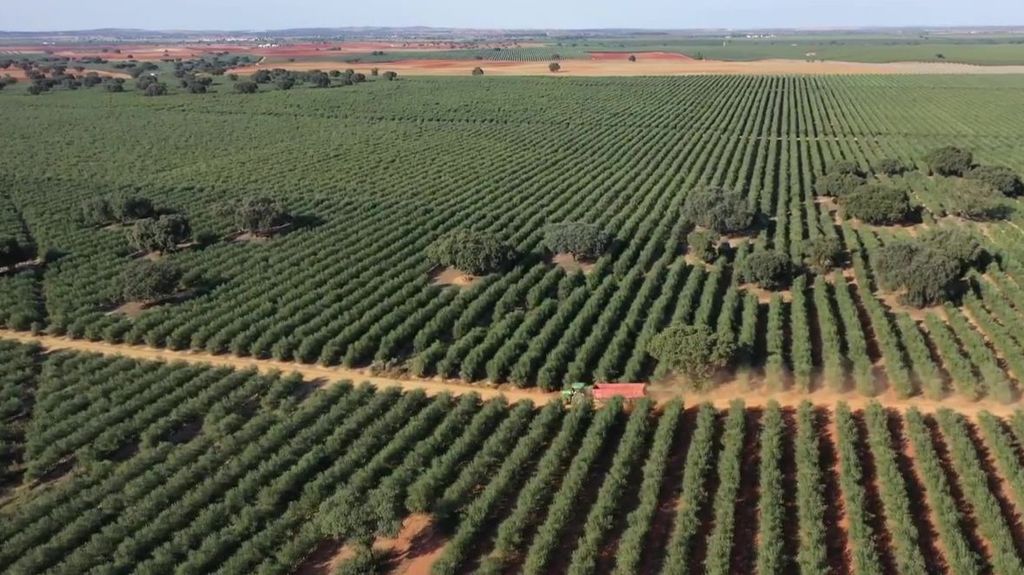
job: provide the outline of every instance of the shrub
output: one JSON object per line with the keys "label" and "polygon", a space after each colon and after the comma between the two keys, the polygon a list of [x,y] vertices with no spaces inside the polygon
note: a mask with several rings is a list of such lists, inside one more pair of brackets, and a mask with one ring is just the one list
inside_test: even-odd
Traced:
{"label": "shrub", "polygon": [[687,239],[688,252],[694,257],[709,263],[713,262],[717,257],[716,243],[718,236],[706,230],[695,229],[688,234]]}
{"label": "shrub", "polygon": [[866,185],[843,198],[847,215],[856,218],[873,225],[891,225],[903,222],[911,215],[912,209],[907,195],[905,191],[888,186],[878,185]]}
{"label": "shrub", "polygon": [[927,155],[925,159],[929,167],[930,171],[934,174],[945,176],[962,176],[972,169],[973,163],[973,156],[971,152],[954,146],[946,146],[934,150]]}
{"label": "shrub", "polygon": [[474,76],[481,76],[485,74],[484,70],[480,67],[475,67],[472,72],[473,77]]}
{"label": "shrub", "polygon": [[133,301],[152,302],[173,294],[177,291],[182,275],[182,271],[172,264],[160,261],[156,262],[140,260],[129,266],[122,275],[122,301]]}
{"label": "shrub", "polygon": [[979,166],[970,170],[966,175],[967,178],[987,185],[1008,197],[1015,197],[1024,193],[1024,185],[1021,180],[1019,175],[1012,170],[1008,168],[1000,166]]}
{"label": "shrub", "polygon": [[610,242],[610,235],[594,224],[579,222],[563,222],[547,225],[544,231],[544,242],[547,248],[555,253],[570,253],[574,259],[593,260],[600,256],[607,248]]}
{"label": "shrub", "polygon": [[752,225],[754,215],[748,204],[746,197],[738,190],[729,190],[712,186],[702,186],[691,191],[682,210],[682,214],[684,218],[705,228],[721,233],[732,233],[745,230]]}
{"label": "shrub", "polygon": [[771,250],[764,250],[751,253],[744,261],[741,271],[741,275],[744,281],[755,284],[762,288],[772,290],[779,289],[789,284],[791,273],[791,262],[787,256],[779,252]]}
{"label": "shrub", "polygon": [[382,75],[383,78],[388,81],[393,81],[397,79],[398,77],[398,73],[393,71],[385,71]]}
{"label": "shrub", "polygon": [[551,62],[548,67],[550,72],[555,73],[560,71],[561,67],[559,63],[555,62]]}
{"label": "shrub", "polygon": [[843,255],[843,247],[838,238],[822,236],[810,243],[806,250],[805,265],[815,273],[823,275],[828,273],[841,262]]}
{"label": "shrub", "polygon": [[820,177],[816,183],[816,190],[819,195],[839,198],[844,197],[854,192],[866,183],[864,178],[856,174],[840,173],[829,173]]}
{"label": "shrub", "polygon": [[701,324],[696,325],[674,324],[651,339],[648,346],[648,352],[670,370],[684,374],[695,387],[699,389],[705,386],[715,372],[727,366],[736,351],[733,342],[721,337],[706,326]]}
{"label": "shrub", "polygon": [[513,258],[513,249],[492,234],[462,229],[456,229],[442,236],[427,248],[427,258],[436,265],[451,266],[469,274],[480,275],[500,270],[509,264]]}

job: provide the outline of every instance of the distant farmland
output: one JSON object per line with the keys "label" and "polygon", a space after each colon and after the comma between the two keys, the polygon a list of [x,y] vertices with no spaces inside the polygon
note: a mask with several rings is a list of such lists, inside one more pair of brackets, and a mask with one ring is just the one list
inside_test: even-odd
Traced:
{"label": "distant farmland", "polygon": [[[646,381],[662,374],[648,347],[652,337],[673,323],[703,324],[740,348],[729,368],[735,383],[772,388],[855,390],[870,395],[988,398],[1013,402],[1019,393],[1022,321],[1019,211],[1009,199],[1010,220],[981,222],[954,216],[946,181],[916,171],[891,181],[908,189],[918,222],[900,226],[866,225],[815,191],[820,175],[843,159],[870,170],[886,157],[923,170],[925,155],[941,143],[970,148],[979,162],[1023,170],[1021,80],[1017,77],[707,77],[666,79],[473,79],[380,81],[332,90],[301,89],[255,94],[172,95],[159,98],[82,91],[32,97],[5,91],[0,115],[12,146],[1,159],[5,230],[61,255],[45,267],[0,277],[1,321],[11,327],[117,342],[387,370],[400,374],[557,389],[572,381]],[[114,313],[131,252],[123,233],[74,224],[84,200],[130,190],[156,199],[158,207],[184,211],[206,246],[179,250],[161,258],[205,280],[204,288],[183,301],[150,307],[137,315]],[[965,231],[991,256],[963,277],[971,288],[954,302],[917,309],[903,305],[878,276],[878,257],[885,245],[948,228]],[[701,183],[739,190],[757,215],[753,232],[727,239],[732,247],[703,263],[686,254],[688,226],[679,209]],[[439,286],[425,252],[440,234],[456,228],[493,232],[516,251],[512,266],[459,287]],[[758,290],[739,276],[745,257],[769,249],[803,270],[807,248],[820,238],[836,238],[847,256],[840,266],[824,274],[800,273],[780,292]],[[287,234],[262,241],[225,241],[232,224],[217,212],[226,200],[256,193],[277,196],[303,223]],[[552,261],[543,243],[546,222],[591,221],[613,237],[609,250],[583,270]]]}

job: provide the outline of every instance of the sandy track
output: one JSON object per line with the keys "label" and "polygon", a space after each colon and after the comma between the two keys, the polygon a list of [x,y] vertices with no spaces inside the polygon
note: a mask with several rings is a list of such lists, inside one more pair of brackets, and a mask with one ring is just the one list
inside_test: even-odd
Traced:
{"label": "sandy track", "polygon": [[[510,401],[530,400],[539,405],[560,400],[560,394],[488,384],[449,383],[434,379],[396,378],[376,376],[360,370],[213,354],[189,351],[174,351],[143,346],[116,344],[25,333],[0,329],[0,339],[39,344],[46,350],[54,351],[65,350],[123,356],[137,359],[168,362],[179,361],[243,369],[256,369],[263,373],[275,371],[299,373],[309,381],[330,383],[342,380],[371,383],[381,387],[397,386],[407,390],[421,390],[431,396],[446,392],[454,394],[478,393],[484,400],[504,396]],[[708,394],[680,393],[677,388],[663,385],[652,385],[650,396],[660,404],[682,395],[688,406],[707,401],[720,409],[727,409],[731,401],[742,398],[748,408],[762,408],[774,400],[784,407],[796,407],[806,399],[815,405],[831,409],[839,402],[845,402],[855,411],[864,409],[873,401],[900,412],[914,407],[924,413],[934,413],[943,408],[949,408],[973,418],[984,410],[1001,417],[1009,417],[1024,406],[1021,400],[1007,405],[985,400],[972,402],[954,396],[938,401],[922,397],[898,398],[890,391],[871,399],[855,393],[841,393],[823,390],[806,393],[794,390],[771,392],[763,388],[745,389],[738,383],[725,383]]]}
{"label": "sandy track", "polygon": [[[980,66],[950,63],[928,63],[910,62],[888,63],[865,63],[830,61],[813,61],[774,59],[751,61],[727,61],[655,58],[645,58],[639,53],[637,63],[623,59],[570,59],[560,61],[561,70],[555,75],[548,68],[549,62],[521,62],[431,59],[352,64],[341,61],[301,61],[276,64],[272,66],[296,71],[311,70],[351,69],[369,75],[371,69],[388,70],[411,76],[468,76],[476,66],[482,68],[487,76],[575,76],[590,77],[613,76],[671,76],[713,74],[738,75],[839,75],[948,74],[1024,74],[1024,66]],[[251,66],[229,70],[240,75],[251,74],[259,68]]]}
{"label": "sandy track", "polygon": [[174,351],[143,346],[116,344],[49,336],[35,336],[27,333],[0,330],[0,338],[28,343],[36,343],[51,351],[68,350],[122,356],[137,359],[168,362],[180,361],[241,369],[254,368],[263,373],[277,371],[286,373],[297,372],[308,380],[332,383],[342,380],[350,380],[356,382],[368,382],[381,387],[399,386],[405,389],[421,389],[429,395],[435,395],[445,392],[455,394],[476,393],[485,399],[503,396],[512,401],[528,399],[538,404],[546,404],[560,396],[539,391],[481,385],[458,384],[425,379],[397,379],[372,375],[360,370],[252,358],[187,351]]}

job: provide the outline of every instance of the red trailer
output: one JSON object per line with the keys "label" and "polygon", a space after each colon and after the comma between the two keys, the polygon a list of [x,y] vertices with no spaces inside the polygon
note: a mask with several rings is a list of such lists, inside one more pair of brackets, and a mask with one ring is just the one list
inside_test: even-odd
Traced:
{"label": "red trailer", "polygon": [[627,400],[634,400],[646,397],[646,383],[600,383],[594,385],[591,392],[594,400],[599,401],[607,401],[614,397],[619,396]]}

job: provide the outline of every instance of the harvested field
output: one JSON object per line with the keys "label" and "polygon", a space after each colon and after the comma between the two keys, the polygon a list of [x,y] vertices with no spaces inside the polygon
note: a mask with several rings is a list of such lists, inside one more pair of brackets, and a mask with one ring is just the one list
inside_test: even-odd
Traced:
{"label": "harvested field", "polygon": [[[663,76],[698,75],[900,75],[951,74],[1024,74],[1024,66],[977,66],[947,63],[866,63],[789,60],[728,61],[695,60],[685,57],[638,58],[637,62],[628,62],[627,57],[581,60],[560,60],[561,69],[556,75],[549,71],[547,62],[529,62],[461,60],[410,60],[380,63],[346,63],[340,60],[334,65],[339,68],[352,68],[367,75],[371,68],[393,70],[402,75],[419,76],[434,76],[469,75],[475,67],[481,67],[487,75],[508,76]],[[293,70],[331,69],[331,62],[322,60],[307,62],[299,60],[293,62],[278,62],[273,66]],[[251,74],[260,68],[252,66],[233,69],[236,74]]]}

